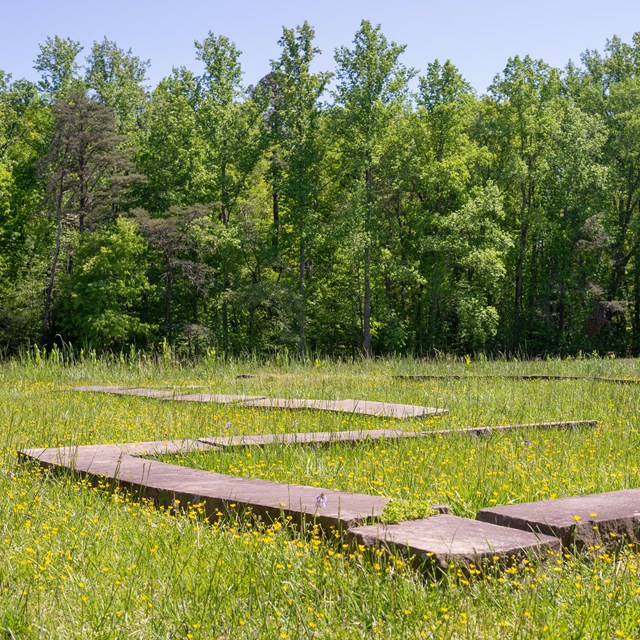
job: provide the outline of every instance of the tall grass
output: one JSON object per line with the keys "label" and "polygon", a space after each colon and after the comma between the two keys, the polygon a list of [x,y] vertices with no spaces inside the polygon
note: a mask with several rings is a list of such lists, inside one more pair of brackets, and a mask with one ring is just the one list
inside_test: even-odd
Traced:
{"label": "tall grass", "polygon": [[[281,447],[241,450],[187,461],[234,473],[449,503],[455,512],[465,516],[488,504],[640,486],[637,455],[640,388],[586,380],[522,382],[506,376],[534,374],[640,378],[640,368],[636,360],[469,361],[443,358],[428,362],[399,359],[365,362],[227,361],[212,356],[192,366],[169,358],[115,357],[105,360],[75,353],[73,358],[39,354],[4,363],[0,372],[0,638],[461,638],[639,638],[640,582],[636,552],[631,547],[614,556],[600,549],[557,556],[546,562],[472,579],[455,571],[437,582],[410,569],[400,559],[343,546],[343,540],[313,531],[302,532],[284,523],[266,524],[230,512],[214,523],[205,523],[197,505],[176,514],[79,481],[67,474],[47,474],[35,467],[16,463],[17,448],[249,433],[268,433],[390,427],[414,429],[588,418],[600,420],[597,430],[513,433],[479,440],[457,437],[314,448]],[[444,406],[452,412],[444,418],[407,422],[316,412],[272,411],[66,391],[78,384],[120,384],[283,397],[356,398]],[[458,375],[463,378],[410,382],[393,379],[394,374]]]}

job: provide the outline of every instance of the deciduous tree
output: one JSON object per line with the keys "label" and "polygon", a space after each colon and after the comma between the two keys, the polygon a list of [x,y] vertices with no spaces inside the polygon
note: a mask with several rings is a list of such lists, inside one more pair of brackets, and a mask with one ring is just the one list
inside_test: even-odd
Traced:
{"label": "deciduous tree", "polygon": [[85,83],[88,89],[94,93],[98,101],[110,107],[115,114],[119,133],[127,133],[135,129],[139,122],[140,116],[147,99],[146,92],[143,85],[149,65],[149,61],[143,61],[132,53],[131,49],[125,51],[117,46],[115,42],[104,38],[102,42],[95,42],[87,59],[87,67],[85,75]]}
{"label": "deciduous tree", "polygon": [[387,40],[379,25],[375,27],[364,19],[353,41],[353,48],[341,47],[335,52],[337,85],[334,94],[336,105],[334,118],[342,152],[341,172],[351,177],[353,198],[351,213],[355,223],[353,232],[361,236],[363,297],[362,320],[363,350],[366,356],[372,355],[371,339],[372,292],[371,281],[372,252],[376,246],[375,217],[376,213],[375,172],[381,151],[380,145],[385,131],[397,110],[407,98],[408,80],[415,73],[401,62],[400,58],[406,47]]}
{"label": "deciduous tree", "polygon": [[272,63],[272,82],[277,91],[277,100],[273,100],[273,109],[279,124],[272,154],[277,154],[283,169],[279,181],[287,214],[286,224],[293,232],[293,244],[297,244],[298,306],[298,329],[301,355],[305,355],[307,317],[305,284],[307,268],[309,238],[320,231],[316,214],[322,179],[320,168],[325,146],[321,138],[321,99],[332,74],[326,73],[312,73],[311,68],[314,58],[321,51],[313,45],[314,30],[306,21],[302,26],[295,29],[284,28],[279,43],[282,49],[279,59]]}

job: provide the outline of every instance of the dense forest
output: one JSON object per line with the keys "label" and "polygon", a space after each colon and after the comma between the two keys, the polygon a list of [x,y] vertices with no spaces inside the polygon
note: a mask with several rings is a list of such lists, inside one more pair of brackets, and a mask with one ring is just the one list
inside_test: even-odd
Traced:
{"label": "dense forest", "polygon": [[613,36],[602,52],[586,50],[579,64],[560,69],[529,57],[511,57],[483,96],[477,95],[451,61],[428,63],[423,74],[402,64],[404,47],[388,40],[379,26],[363,21],[351,44],[336,50],[334,72],[318,72],[313,27],[283,28],[279,57],[271,62],[271,71],[254,86],[244,86],[239,50],[228,38],[210,33],[195,45],[194,55],[204,69],[200,76],[181,66],[151,89],[144,84],[148,63],[104,38],[83,57],[81,43],[59,37],[46,38],[34,63],[41,79],[35,84],[0,70],[0,351],[6,354],[37,345],[70,344],[76,349],[114,350],[171,348],[187,354],[278,351],[354,355],[496,352],[532,355],[587,352],[640,354],[640,32],[630,45]]}

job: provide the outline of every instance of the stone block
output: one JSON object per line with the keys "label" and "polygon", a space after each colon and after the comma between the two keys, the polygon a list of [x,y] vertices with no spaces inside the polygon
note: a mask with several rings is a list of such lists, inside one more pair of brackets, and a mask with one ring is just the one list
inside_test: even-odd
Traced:
{"label": "stone block", "polygon": [[623,540],[631,542],[640,542],[640,489],[630,489],[618,491],[570,497],[486,508],[479,511],[476,517],[480,521],[527,531],[539,532],[557,537],[567,546],[573,544],[583,547],[598,544],[616,544]]}
{"label": "stone block", "polygon": [[369,547],[381,547],[393,553],[398,552],[407,557],[413,557],[415,564],[445,569],[452,564],[465,567],[471,563],[480,566],[487,563],[507,563],[528,556],[545,556],[549,551],[561,549],[560,540],[551,536],[508,528],[447,514],[441,514],[422,519],[406,521],[391,525],[375,524],[352,528],[346,533],[352,540]]}
{"label": "stone block", "polygon": [[221,394],[195,393],[193,394],[175,394],[170,399],[174,401],[209,403],[217,403],[222,404],[239,403],[254,400],[259,400],[265,396],[251,396],[243,395]]}

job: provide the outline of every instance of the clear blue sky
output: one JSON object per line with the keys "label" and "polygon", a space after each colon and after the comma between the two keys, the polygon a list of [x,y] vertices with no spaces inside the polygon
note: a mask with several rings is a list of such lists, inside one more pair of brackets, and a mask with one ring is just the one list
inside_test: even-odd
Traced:
{"label": "clear blue sky", "polygon": [[241,49],[246,84],[254,84],[269,70],[269,61],[279,56],[278,40],[283,26],[294,27],[307,19],[316,30],[316,44],[324,51],[318,67],[332,71],[334,49],[342,45],[350,45],[362,19],[381,24],[384,33],[391,40],[407,45],[404,62],[422,72],[433,59],[451,59],[470,83],[480,92],[484,92],[496,74],[503,70],[509,56],[529,54],[563,68],[569,59],[579,62],[580,54],[586,49],[603,50],[607,39],[616,34],[629,43],[634,32],[640,31],[640,0],[634,0],[375,0],[255,0],[6,0],[0,24],[0,68],[18,78],[38,79],[32,67],[39,45],[49,36],[58,35],[80,41],[88,52],[93,42],[107,37],[140,57],[151,61],[148,85],[153,86],[175,66],[183,65],[195,71],[200,70],[194,54],[193,40],[202,40],[210,30],[217,35],[227,35]]}

